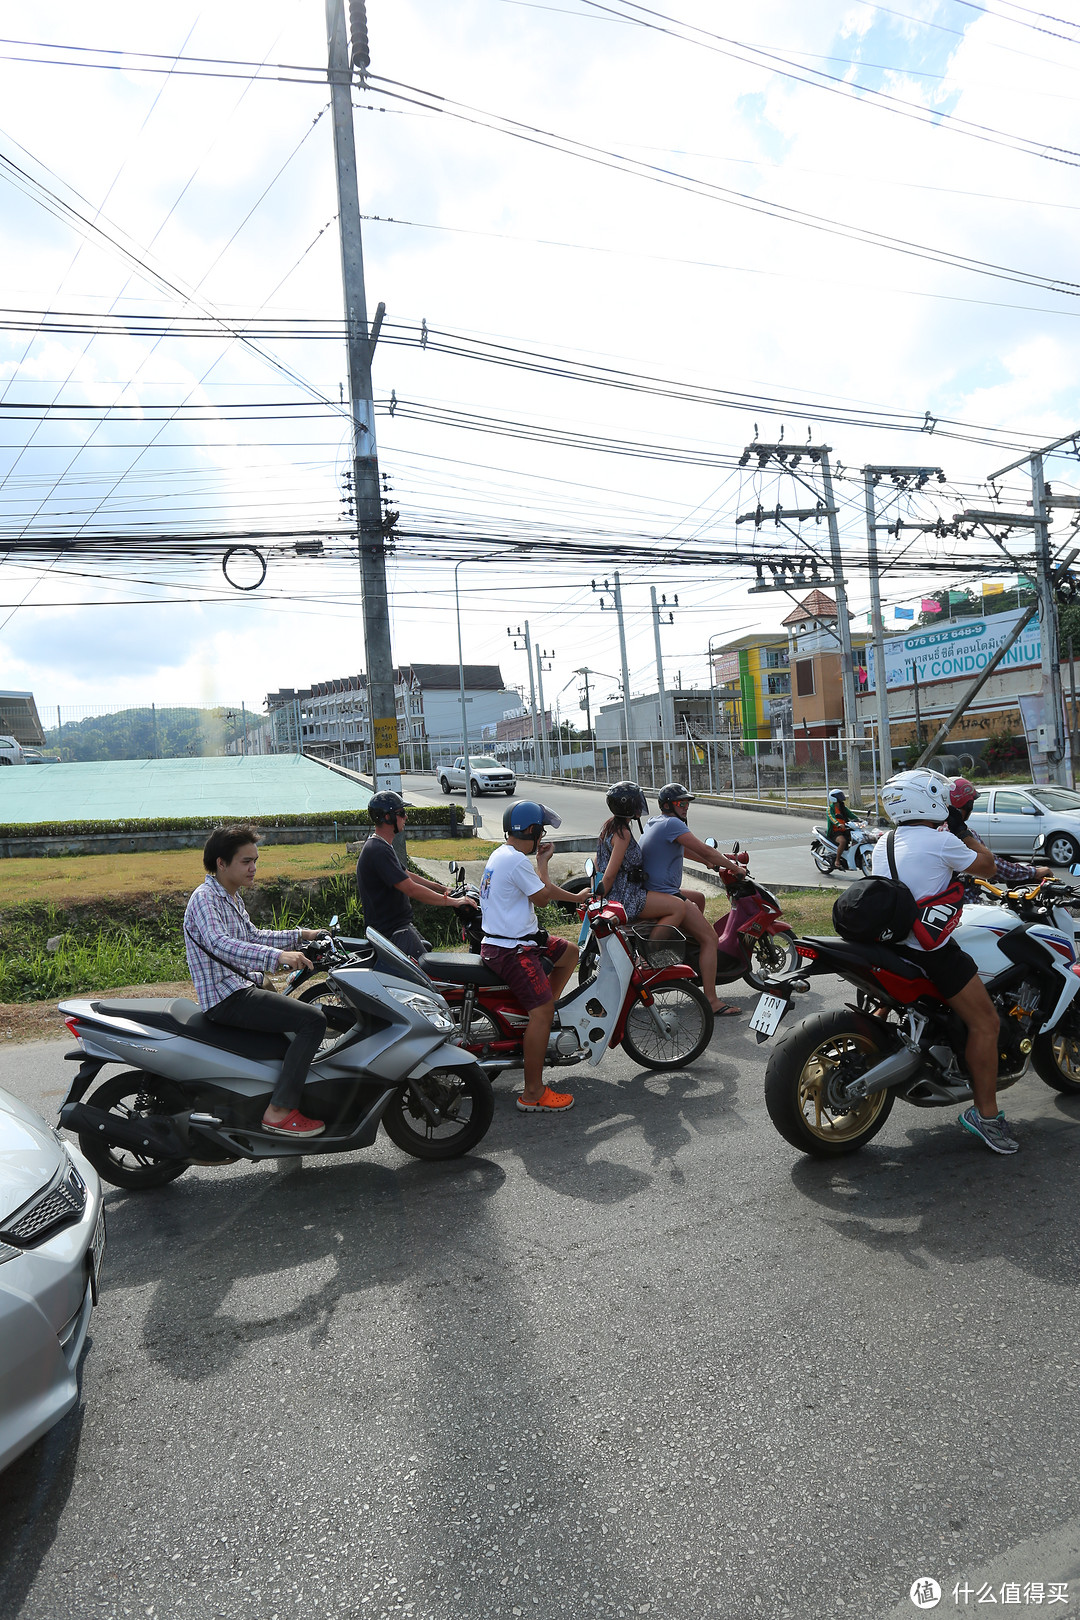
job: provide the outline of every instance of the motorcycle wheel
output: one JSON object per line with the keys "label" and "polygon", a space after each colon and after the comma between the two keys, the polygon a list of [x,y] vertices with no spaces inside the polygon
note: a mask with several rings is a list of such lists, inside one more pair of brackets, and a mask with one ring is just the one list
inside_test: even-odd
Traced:
{"label": "motorcycle wheel", "polygon": [[580,987],[593,982],[597,975],[599,959],[599,947],[592,933],[581,950],[578,968],[578,981]]}
{"label": "motorcycle wheel", "polygon": [[[629,1011],[621,1044],[629,1056],[642,1066],[659,1072],[682,1068],[696,1060],[708,1047],[714,1031],[714,1015],[702,990],[692,983],[681,982],[661,986],[652,991],[653,1004],[650,1008],[638,1000]],[[658,1014],[665,1026],[665,1032],[657,1029],[653,1014]]]}
{"label": "motorcycle wheel", "polygon": [[766,979],[780,974],[793,972],[798,965],[799,959],[793,934],[764,935],[755,942],[751,954],[752,966],[743,976],[745,982],[756,990],[762,991],[767,989]]}
{"label": "motorcycle wheel", "polygon": [[834,1083],[856,1077],[887,1055],[890,1046],[847,1009],[809,1018],[781,1040],[771,1056],[765,1076],[765,1101],[772,1122],[783,1139],[807,1155],[823,1158],[837,1157],[857,1151],[882,1129],[893,1107],[894,1095],[889,1091],[876,1093],[849,1107],[829,1104]]}
{"label": "motorcycle wheel", "polygon": [[[79,1132],[80,1150],[107,1183],[128,1190],[144,1190],[165,1185],[175,1180],[189,1168],[189,1160],[141,1155],[126,1147],[106,1145],[94,1132]],[[109,1078],[86,1098],[88,1105],[127,1118],[177,1112],[190,1102],[184,1095],[164,1081],[140,1071],[126,1071]]]}
{"label": "motorcycle wheel", "polygon": [[833,860],[829,856],[812,851],[814,863],[820,873],[828,875],[833,870],[834,864]]}
{"label": "motorcycle wheel", "polygon": [[484,1137],[493,1119],[494,1097],[490,1081],[482,1072],[466,1073],[449,1069],[429,1073],[414,1083],[449,1116],[441,1125],[433,1125],[405,1085],[399,1088],[383,1116],[383,1124],[392,1141],[403,1151],[417,1158],[432,1161],[448,1159],[465,1154]]}
{"label": "motorcycle wheel", "polygon": [[320,1006],[328,1021],[326,1034],[318,1049],[316,1056],[326,1051],[339,1039],[340,1035],[351,1029],[357,1021],[356,1012],[345,1000],[338,989],[327,979],[306,987],[296,999],[302,1002]]}
{"label": "motorcycle wheel", "polygon": [[1062,1093],[1074,1095],[1080,1094],[1080,1039],[1063,1035],[1057,1031],[1041,1034],[1035,1038],[1032,1050],[1032,1065],[1041,1079],[1052,1088]]}
{"label": "motorcycle wheel", "polygon": [[860,847],[855,854],[855,864],[861,876],[868,877],[872,874],[872,852]]}

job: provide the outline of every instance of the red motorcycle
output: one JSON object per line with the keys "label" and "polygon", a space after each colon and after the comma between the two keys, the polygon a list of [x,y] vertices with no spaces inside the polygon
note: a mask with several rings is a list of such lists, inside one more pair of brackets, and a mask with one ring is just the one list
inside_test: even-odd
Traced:
{"label": "red motorcycle", "polygon": [[[651,965],[642,954],[634,928],[628,923],[622,906],[594,895],[583,909],[598,950],[595,976],[561,998],[556,1008],[546,1061],[550,1065],[597,1064],[610,1047],[620,1046],[641,1066],[658,1071],[677,1069],[690,1064],[707,1049],[714,1029],[714,1014],[690,967],[682,962]],[[446,1000],[459,1026],[460,1042],[492,1077],[505,1068],[523,1066],[522,1035],[529,1018],[508,988],[477,954],[432,952],[421,958],[420,965]]]}

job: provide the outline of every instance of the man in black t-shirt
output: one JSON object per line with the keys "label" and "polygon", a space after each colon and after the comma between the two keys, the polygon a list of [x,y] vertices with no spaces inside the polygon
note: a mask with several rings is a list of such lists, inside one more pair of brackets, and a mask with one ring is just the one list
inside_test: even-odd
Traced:
{"label": "man in black t-shirt", "polygon": [[408,809],[399,794],[386,791],[374,795],[367,808],[374,830],[363,846],[356,864],[356,884],[364,915],[365,928],[373,928],[415,961],[432,947],[413,926],[412,899],[428,904],[457,908],[473,904],[468,899],[451,897],[445,886],[408,873],[393,847],[394,836],[405,828]]}

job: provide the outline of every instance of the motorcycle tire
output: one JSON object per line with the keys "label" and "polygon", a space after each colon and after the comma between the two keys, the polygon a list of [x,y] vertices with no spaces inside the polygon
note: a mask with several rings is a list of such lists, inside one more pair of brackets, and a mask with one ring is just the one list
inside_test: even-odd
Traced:
{"label": "motorcycle tire", "polygon": [[578,986],[583,986],[593,982],[597,974],[599,962],[599,947],[594,937],[591,933],[581,950],[578,967]]}
{"label": "motorcycle tire", "polygon": [[356,1011],[344,999],[339,991],[327,980],[306,986],[296,998],[300,1002],[319,1005],[327,1019],[327,1031],[316,1055],[325,1051],[337,1041],[342,1034],[353,1028],[357,1021]]}
{"label": "motorcycle tire", "polygon": [[820,873],[827,875],[830,874],[834,867],[834,861],[829,856],[812,851],[814,863]]}
{"label": "motorcycle tire", "polygon": [[[189,1168],[190,1160],[139,1155],[129,1148],[104,1144],[96,1132],[79,1132],[79,1147],[104,1181],[126,1190],[137,1191],[163,1186],[175,1180]],[[89,1106],[128,1117],[141,1115],[174,1113],[191,1106],[190,1099],[166,1081],[141,1071],[127,1071],[110,1077],[85,1099]]]}
{"label": "motorcycle tire", "polygon": [[[406,1085],[399,1088],[383,1116],[382,1122],[392,1141],[403,1151],[419,1159],[430,1161],[446,1160],[465,1154],[486,1135],[494,1116],[494,1095],[489,1078],[481,1072],[465,1072],[450,1069],[433,1071],[414,1083],[438,1100],[440,1108],[456,1107],[459,1112],[443,1125],[433,1126]],[[455,1104],[453,1092],[459,1093]]]}
{"label": "motorcycle tire", "polygon": [[768,989],[768,980],[772,977],[793,972],[800,962],[793,934],[782,933],[777,935],[765,935],[756,941],[751,952],[752,967],[743,975],[744,980],[753,990],[764,991]]}
{"label": "motorcycle tire", "polygon": [[[715,1016],[702,990],[692,982],[683,981],[659,986],[652,991],[653,1004],[650,1008],[638,999],[628,1013],[621,1044],[628,1056],[643,1067],[659,1072],[680,1069],[694,1062],[709,1046],[715,1026]],[[670,1022],[665,1035],[656,1028],[653,1016],[655,1011]]]}
{"label": "motorcycle tire", "polygon": [[765,1102],[771,1119],[778,1133],[795,1148],[813,1158],[835,1158],[858,1151],[883,1128],[895,1101],[892,1091],[878,1092],[849,1107],[829,1107],[828,1091],[833,1077],[853,1078],[887,1056],[893,1045],[884,1037],[888,1026],[873,1029],[874,1021],[844,1009],[808,1018],[779,1041],[768,1063],[765,1080]]}
{"label": "motorcycle tire", "polygon": [[1032,1065],[1039,1077],[1053,1089],[1068,1095],[1080,1095],[1080,1039],[1066,1036],[1056,1030],[1042,1033],[1035,1038],[1032,1049]]}

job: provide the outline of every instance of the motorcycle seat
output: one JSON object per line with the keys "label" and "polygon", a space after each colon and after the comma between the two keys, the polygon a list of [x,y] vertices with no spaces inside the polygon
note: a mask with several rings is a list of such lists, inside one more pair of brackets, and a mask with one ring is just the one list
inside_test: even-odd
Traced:
{"label": "motorcycle seat", "polygon": [[107,1016],[122,1017],[171,1034],[183,1036],[256,1061],[281,1060],[288,1048],[288,1038],[282,1034],[242,1029],[209,1021],[196,1002],[185,999],[132,999],[91,1002],[93,1010]]}
{"label": "motorcycle seat", "polygon": [[836,936],[808,936],[806,942],[833,956],[859,963],[868,963],[872,966],[884,968],[900,977],[910,980],[924,979],[927,975],[910,959],[887,946],[876,944],[863,944],[844,940]]}
{"label": "motorcycle seat", "polygon": [[484,964],[478,954],[462,953],[428,953],[420,958],[419,967],[434,980],[449,983],[487,987],[505,987],[498,974]]}

